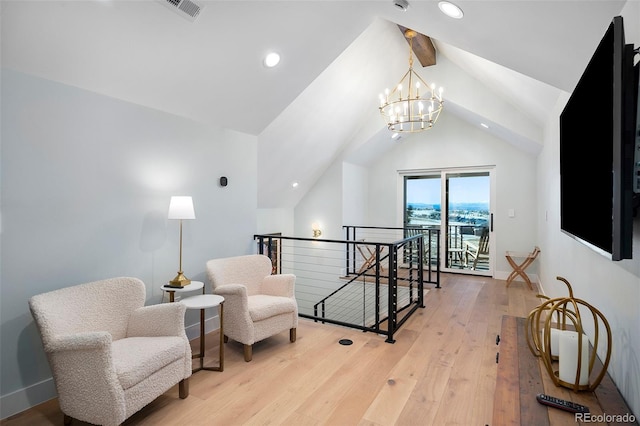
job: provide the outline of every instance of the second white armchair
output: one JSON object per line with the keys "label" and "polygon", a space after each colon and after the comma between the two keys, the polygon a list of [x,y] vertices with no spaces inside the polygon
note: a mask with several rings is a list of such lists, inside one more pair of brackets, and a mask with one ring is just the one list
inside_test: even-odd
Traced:
{"label": "second white armchair", "polygon": [[43,345],[52,371],[61,410],[64,414],[65,424],[69,424],[73,418],[98,425],[119,425],[126,419],[178,383],[180,398],[187,398],[189,391],[188,380],[191,375],[191,348],[184,329],[185,304],[177,303],[144,306],[146,294],[145,285],[141,280],[129,277],[117,277],[68,287],[30,297],[29,305],[42,339]]}
{"label": "second white armchair", "polygon": [[295,274],[283,274],[271,275],[272,266],[270,258],[263,255],[247,255],[209,260],[206,265],[208,277],[212,285],[214,293],[225,297],[224,322],[225,341],[230,338],[244,345],[244,359],[251,362],[254,343],[289,329],[290,342],[295,342],[298,319],[298,308],[294,293]]}

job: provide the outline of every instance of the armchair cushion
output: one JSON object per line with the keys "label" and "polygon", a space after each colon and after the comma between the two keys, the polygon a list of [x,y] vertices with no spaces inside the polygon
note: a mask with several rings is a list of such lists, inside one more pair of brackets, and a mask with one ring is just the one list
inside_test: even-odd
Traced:
{"label": "armchair cushion", "polygon": [[121,386],[125,390],[139,383],[148,377],[175,361],[185,356],[185,352],[184,341],[179,337],[169,336],[171,337],[135,337],[123,339],[113,342],[112,347],[112,351],[116,373]]}
{"label": "armchair cushion", "polygon": [[252,321],[256,322],[278,315],[286,313],[292,313],[296,311],[296,304],[294,300],[290,298],[284,297],[265,295],[256,295],[252,296],[249,296],[249,313]]}

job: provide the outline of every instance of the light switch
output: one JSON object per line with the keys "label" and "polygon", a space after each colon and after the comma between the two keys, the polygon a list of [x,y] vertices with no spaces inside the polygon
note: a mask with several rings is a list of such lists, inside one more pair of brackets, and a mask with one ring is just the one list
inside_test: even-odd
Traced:
{"label": "light switch", "polygon": [[515,210],[513,209],[508,209],[508,217],[512,218],[515,217]]}

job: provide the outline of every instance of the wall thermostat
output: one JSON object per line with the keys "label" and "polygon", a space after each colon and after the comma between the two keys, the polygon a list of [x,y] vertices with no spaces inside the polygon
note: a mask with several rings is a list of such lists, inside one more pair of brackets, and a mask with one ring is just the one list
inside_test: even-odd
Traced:
{"label": "wall thermostat", "polygon": [[223,176],[221,176],[219,182],[220,180],[220,185],[223,187],[227,186],[228,182],[228,181],[227,177]]}

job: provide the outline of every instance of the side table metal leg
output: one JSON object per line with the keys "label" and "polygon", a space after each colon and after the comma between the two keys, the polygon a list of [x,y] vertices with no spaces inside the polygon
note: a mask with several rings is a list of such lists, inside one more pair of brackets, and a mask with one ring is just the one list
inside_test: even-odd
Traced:
{"label": "side table metal leg", "polygon": [[219,347],[219,371],[223,372],[224,366],[224,342],[223,311],[223,306],[224,302],[219,304],[219,320],[220,324],[219,331],[220,336]]}
{"label": "side table metal leg", "polygon": [[199,367],[191,371],[194,373],[201,370],[216,371],[223,371],[224,363],[224,342],[223,319],[223,303],[218,304],[220,321],[220,337],[219,360],[219,366],[215,367],[204,367],[205,347],[205,309],[200,309],[200,353],[191,357],[193,358],[199,358]]}
{"label": "side table metal leg", "polygon": [[200,369],[203,369],[204,365],[205,342],[205,309],[201,309],[200,312]]}

